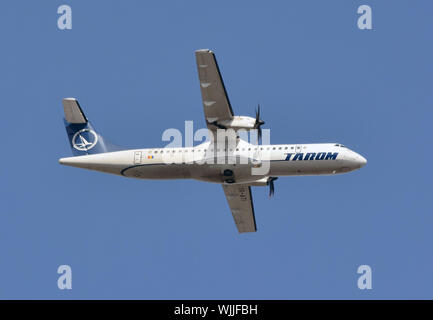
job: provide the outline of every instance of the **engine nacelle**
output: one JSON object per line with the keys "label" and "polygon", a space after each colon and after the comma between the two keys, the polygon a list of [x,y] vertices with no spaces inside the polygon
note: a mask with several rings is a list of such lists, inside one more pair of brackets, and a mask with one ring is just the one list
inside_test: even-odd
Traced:
{"label": "engine nacelle", "polygon": [[217,121],[218,124],[227,128],[227,129],[231,129],[238,130],[243,129],[247,130],[254,129],[254,126],[256,121],[254,118],[245,116],[234,116],[232,120],[227,120]]}
{"label": "engine nacelle", "polygon": [[250,186],[267,186],[269,183],[270,177],[267,177],[260,179],[253,182],[249,183]]}

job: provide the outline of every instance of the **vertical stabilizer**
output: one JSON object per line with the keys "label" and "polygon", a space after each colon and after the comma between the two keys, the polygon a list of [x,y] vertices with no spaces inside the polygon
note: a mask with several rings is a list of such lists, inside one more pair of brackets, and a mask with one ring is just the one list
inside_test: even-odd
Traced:
{"label": "vertical stabilizer", "polygon": [[64,119],[66,130],[73,154],[74,156],[78,156],[123,150],[126,149],[107,142],[99,133],[97,133],[86,117],[79,104],[75,98],[65,98],[63,101],[65,119]]}

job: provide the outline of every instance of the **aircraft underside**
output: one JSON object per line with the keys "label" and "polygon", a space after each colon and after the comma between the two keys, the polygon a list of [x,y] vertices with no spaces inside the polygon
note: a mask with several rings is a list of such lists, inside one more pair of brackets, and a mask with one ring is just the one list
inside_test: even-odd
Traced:
{"label": "aircraft underside", "polygon": [[[121,174],[126,177],[142,179],[194,179],[207,182],[220,183],[226,183],[227,179],[233,179],[235,183],[244,183],[253,182],[268,176],[288,176],[311,175],[323,175],[343,173],[351,170],[346,167],[342,161],[323,161],[320,163],[309,163],[295,162],[289,163],[286,161],[271,161],[269,164],[269,170],[266,174],[252,175],[253,166],[249,164],[204,164],[146,164],[127,167],[121,170]],[[230,173],[231,170],[232,175],[225,175],[224,173]],[[264,162],[261,167],[266,166]]]}

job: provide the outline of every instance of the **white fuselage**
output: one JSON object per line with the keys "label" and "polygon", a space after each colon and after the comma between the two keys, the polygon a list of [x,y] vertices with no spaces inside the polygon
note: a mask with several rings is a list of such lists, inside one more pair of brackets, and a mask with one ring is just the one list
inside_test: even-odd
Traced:
{"label": "white fuselage", "polygon": [[221,183],[227,183],[224,171],[228,169],[233,172],[234,183],[252,184],[265,177],[271,177],[298,175],[320,175],[344,173],[361,168],[367,160],[357,153],[339,144],[331,143],[309,144],[271,145],[254,145],[240,139],[233,149],[220,148],[215,144],[206,142],[197,146],[188,148],[158,148],[134,149],[59,159],[61,164],[141,179],[194,179],[208,182]]}

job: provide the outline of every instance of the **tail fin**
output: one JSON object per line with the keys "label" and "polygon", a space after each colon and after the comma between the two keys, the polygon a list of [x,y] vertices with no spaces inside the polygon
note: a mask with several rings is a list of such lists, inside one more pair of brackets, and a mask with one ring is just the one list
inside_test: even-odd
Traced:
{"label": "tail fin", "polygon": [[64,119],[66,130],[73,154],[75,156],[94,154],[101,153],[124,150],[125,148],[113,145],[107,141],[99,134],[95,130],[84,114],[78,102],[75,98],[64,98],[63,103],[65,118]]}

